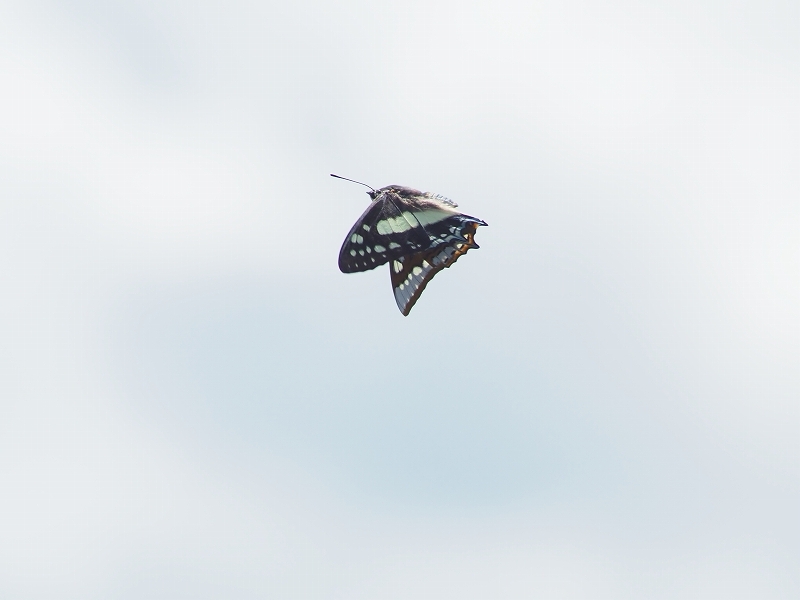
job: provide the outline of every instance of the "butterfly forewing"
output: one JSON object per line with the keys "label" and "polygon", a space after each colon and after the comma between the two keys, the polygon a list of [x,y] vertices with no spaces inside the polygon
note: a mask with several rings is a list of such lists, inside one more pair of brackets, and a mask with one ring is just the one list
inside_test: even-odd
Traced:
{"label": "butterfly forewing", "polygon": [[397,207],[401,200],[398,195],[390,191],[379,190],[377,197],[351,229],[341,248],[339,256],[339,267],[342,272],[349,273],[369,270],[384,264],[391,259],[416,252],[427,247],[428,237],[415,218]]}

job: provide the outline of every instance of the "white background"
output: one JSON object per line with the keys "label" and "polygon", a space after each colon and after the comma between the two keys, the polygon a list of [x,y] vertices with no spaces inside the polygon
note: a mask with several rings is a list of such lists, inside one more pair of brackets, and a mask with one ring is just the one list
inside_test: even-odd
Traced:
{"label": "white background", "polygon": [[[33,1],[0,3],[0,596],[13,599],[416,598],[797,598],[800,593],[800,405],[800,4],[786,2],[297,2]],[[327,177],[331,171],[379,186],[395,183],[444,194],[490,224],[476,236],[481,246],[433,281],[407,319],[397,312],[385,269],[346,277],[335,268],[339,244],[368,201],[364,188]]]}

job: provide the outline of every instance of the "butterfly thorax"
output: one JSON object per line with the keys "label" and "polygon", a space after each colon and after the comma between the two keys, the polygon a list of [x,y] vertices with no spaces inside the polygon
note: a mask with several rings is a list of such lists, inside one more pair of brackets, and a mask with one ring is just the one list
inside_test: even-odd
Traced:
{"label": "butterfly thorax", "polygon": [[407,187],[398,185],[391,185],[368,193],[373,200],[383,200],[390,199],[400,206],[412,207],[418,210],[446,210],[451,211],[458,206],[455,202],[441,195],[422,191]]}
{"label": "butterfly thorax", "polygon": [[403,186],[397,185],[390,185],[373,191],[367,192],[373,200],[383,194],[388,193],[396,194],[398,196],[403,199],[410,199],[421,196],[424,196],[424,192]]}

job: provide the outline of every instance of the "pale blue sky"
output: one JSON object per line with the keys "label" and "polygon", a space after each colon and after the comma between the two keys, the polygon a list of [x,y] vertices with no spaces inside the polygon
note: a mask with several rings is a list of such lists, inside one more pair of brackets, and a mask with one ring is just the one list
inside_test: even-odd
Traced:
{"label": "pale blue sky", "polygon": [[[330,598],[681,598],[797,598],[800,551],[800,239],[800,10],[794,2],[338,3],[142,2],[6,2],[0,6],[0,547],[0,597],[21,599]],[[407,319],[398,313],[385,269],[345,277],[335,266],[339,245],[369,200],[362,187],[329,178],[330,171],[378,186],[396,183],[443,194],[490,224],[476,236],[481,246],[435,279]]]}

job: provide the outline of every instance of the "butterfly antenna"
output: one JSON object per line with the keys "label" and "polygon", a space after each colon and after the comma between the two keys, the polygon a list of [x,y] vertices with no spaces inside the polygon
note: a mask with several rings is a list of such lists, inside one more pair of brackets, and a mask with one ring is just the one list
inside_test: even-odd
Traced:
{"label": "butterfly antenna", "polygon": [[369,188],[374,192],[376,192],[376,190],[370,186],[364,183],[360,182],[350,179],[333,174],[330,174],[330,176],[341,179],[356,183],[362,185],[363,185]]}

